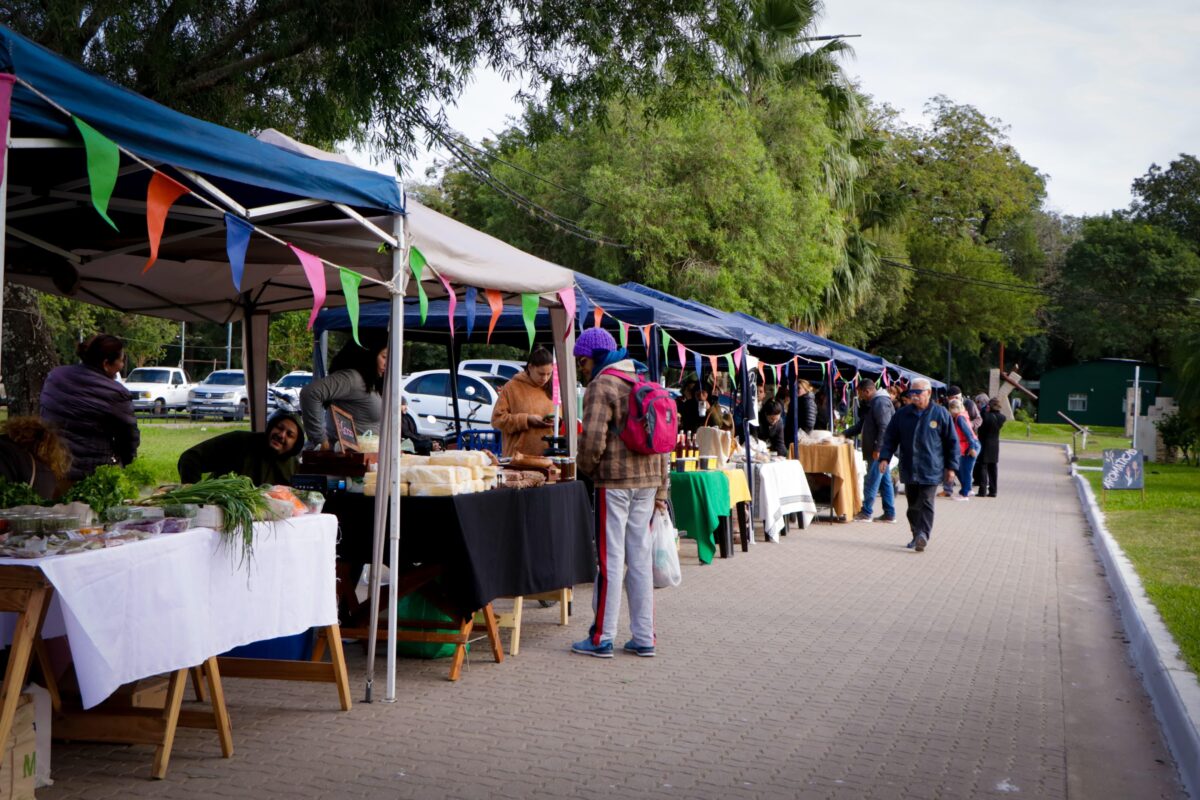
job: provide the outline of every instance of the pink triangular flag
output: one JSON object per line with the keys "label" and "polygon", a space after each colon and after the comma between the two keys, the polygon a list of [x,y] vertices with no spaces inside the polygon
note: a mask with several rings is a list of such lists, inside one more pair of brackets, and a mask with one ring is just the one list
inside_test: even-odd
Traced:
{"label": "pink triangular flag", "polygon": [[317,315],[326,300],[326,284],[323,264],[319,258],[289,243],[288,245],[300,261],[307,279],[313,292],[313,306],[307,328],[311,330],[315,322]]}
{"label": "pink triangular flag", "polygon": [[455,334],[455,314],[457,298],[455,292],[447,278],[439,273],[437,275],[447,294],[448,306],[448,313],[450,337],[453,341]]}
{"label": "pink triangular flag", "polygon": [[564,335],[564,339],[570,336],[574,326],[574,319],[576,311],[576,299],[573,287],[569,287],[564,289],[559,290],[557,294],[563,306],[567,320],[566,330]]}
{"label": "pink triangular flag", "polygon": [[686,364],[685,355],[686,348],[677,340],[676,341],[677,354],[679,359],[681,374],[685,369]]}

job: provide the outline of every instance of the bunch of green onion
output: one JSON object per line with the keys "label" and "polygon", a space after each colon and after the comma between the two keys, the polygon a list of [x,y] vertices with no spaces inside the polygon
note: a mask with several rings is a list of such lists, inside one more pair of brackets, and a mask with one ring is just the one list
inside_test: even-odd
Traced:
{"label": "bunch of green onion", "polygon": [[225,540],[231,543],[240,541],[240,552],[242,563],[253,557],[253,521],[269,519],[269,506],[261,489],[248,477],[231,473],[221,477],[212,477],[149,497],[142,503],[156,505],[191,504],[216,506],[223,511]]}

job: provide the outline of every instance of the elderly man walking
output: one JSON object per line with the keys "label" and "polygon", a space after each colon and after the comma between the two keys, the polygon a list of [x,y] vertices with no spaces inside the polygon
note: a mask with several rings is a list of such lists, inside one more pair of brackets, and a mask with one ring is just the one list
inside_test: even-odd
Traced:
{"label": "elderly man walking", "polygon": [[953,430],[951,417],[945,408],[931,402],[931,387],[927,380],[918,378],[913,381],[907,393],[911,401],[896,411],[884,435],[878,458],[878,470],[886,474],[892,454],[899,451],[901,479],[905,486],[908,519],[913,538],[908,547],[918,552],[924,551],[930,538],[934,519],[934,504],[939,485],[944,481],[950,481],[958,468],[958,442]]}

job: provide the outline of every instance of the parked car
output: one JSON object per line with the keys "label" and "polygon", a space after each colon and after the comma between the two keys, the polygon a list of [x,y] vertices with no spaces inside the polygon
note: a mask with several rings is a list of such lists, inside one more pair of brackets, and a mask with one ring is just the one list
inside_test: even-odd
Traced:
{"label": "parked car", "polygon": [[501,376],[506,381],[518,374],[525,366],[524,362],[512,360],[492,359],[471,359],[460,362],[459,371],[476,372]]}
{"label": "parked car", "polygon": [[[450,390],[450,370],[443,369],[415,373],[401,380],[402,393],[408,400],[409,410],[416,422],[418,430],[422,435],[441,436],[453,429],[454,416]],[[463,428],[490,428],[493,409],[498,399],[498,389],[490,383],[491,376],[460,371],[458,375],[458,388],[459,408]]]}
{"label": "parked car", "polygon": [[227,420],[243,420],[248,413],[248,394],[244,371],[240,369],[214,371],[189,392],[187,407],[189,414],[194,418],[205,416],[221,416]]}
{"label": "parked car", "polygon": [[184,409],[187,405],[190,391],[194,386],[186,372],[179,367],[136,367],[122,382],[133,396],[133,404],[135,411],[152,411],[156,414],[164,414],[169,409]]}
{"label": "parked car", "polygon": [[273,411],[281,405],[290,410],[299,410],[299,394],[302,388],[308,385],[313,380],[313,374],[308,371],[297,370],[284,375],[280,380],[268,387],[268,398],[267,403],[268,409]]}

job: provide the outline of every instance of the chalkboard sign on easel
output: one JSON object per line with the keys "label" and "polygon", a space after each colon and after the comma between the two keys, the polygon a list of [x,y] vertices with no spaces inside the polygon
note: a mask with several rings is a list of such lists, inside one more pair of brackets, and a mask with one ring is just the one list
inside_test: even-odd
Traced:
{"label": "chalkboard sign on easel", "polygon": [[356,434],[355,422],[353,416],[336,405],[330,405],[329,411],[333,418],[335,430],[342,452],[357,452],[359,449]]}
{"label": "chalkboard sign on easel", "polygon": [[1140,449],[1105,449],[1103,453],[1102,484],[1103,489],[1102,500],[1106,499],[1107,490],[1141,490],[1143,501],[1145,496],[1144,477],[1144,455]]}

